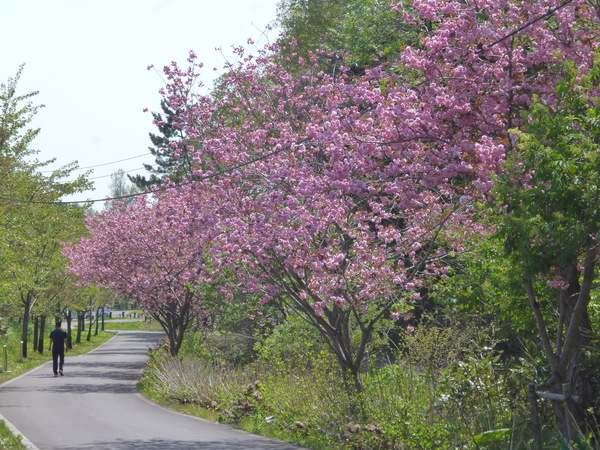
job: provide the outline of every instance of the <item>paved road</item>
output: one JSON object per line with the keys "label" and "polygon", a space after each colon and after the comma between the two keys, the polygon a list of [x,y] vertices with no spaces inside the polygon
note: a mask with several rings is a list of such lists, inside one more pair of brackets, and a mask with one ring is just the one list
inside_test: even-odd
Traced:
{"label": "paved road", "polygon": [[217,450],[258,449],[282,450],[299,448],[292,445],[270,440],[206,420],[183,415],[152,403],[136,392],[135,385],[144,367],[148,348],[153,346],[163,334],[159,332],[120,332],[117,336],[88,354],[70,357],[67,352],[64,376],[54,377],[49,362],[24,375],[0,385],[0,414],[28,440],[32,449],[48,450],[55,449],[67,450],[94,449],[128,450],[133,449],[157,450],[180,449],[213,449]]}

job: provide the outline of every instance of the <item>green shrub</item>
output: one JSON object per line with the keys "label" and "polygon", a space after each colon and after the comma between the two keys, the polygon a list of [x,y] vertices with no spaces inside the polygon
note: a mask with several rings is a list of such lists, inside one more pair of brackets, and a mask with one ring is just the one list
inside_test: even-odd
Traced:
{"label": "green shrub", "polygon": [[257,360],[267,365],[274,365],[285,371],[310,370],[320,354],[327,349],[325,344],[318,331],[303,320],[297,317],[291,316],[283,323],[275,327],[270,335],[264,338],[256,344]]}
{"label": "green shrub", "polygon": [[366,370],[361,374],[365,392],[350,398],[344,388],[337,362],[315,331],[301,320],[291,319],[276,327],[272,334],[255,345],[253,362],[243,365],[216,361],[224,352],[213,345],[206,345],[205,337],[188,340],[186,353],[174,359],[165,352],[154,352],[143,380],[153,395],[160,395],[164,401],[203,406],[220,420],[254,432],[314,449],[431,449],[480,448],[484,449],[523,448],[531,444],[528,432],[528,400],[526,388],[532,369],[519,360],[505,361],[494,353],[486,335],[473,327],[441,326],[432,322],[400,335],[400,349],[391,355],[392,365],[375,356],[365,363]]}

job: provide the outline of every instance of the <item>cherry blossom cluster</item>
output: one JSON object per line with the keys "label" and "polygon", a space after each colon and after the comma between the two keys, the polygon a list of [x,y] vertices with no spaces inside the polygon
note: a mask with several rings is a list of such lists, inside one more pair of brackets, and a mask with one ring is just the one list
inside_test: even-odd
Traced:
{"label": "cherry blossom cluster", "polygon": [[[212,94],[199,93],[201,67],[191,52],[186,69],[174,63],[164,68],[167,84],[161,92],[170,107],[177,112],[177,124],[187,137],[174,145],[194,153],[196,180],[170,194],[89,219],[90,236],[69,251],[72,271],[85,279],[98,281],[154,303],[178,296],[178,289],[164,274],[173,274],[181,285],[231,269],[236,273],[229,292],[240,289],[261,296],[263,303],[276,298],[325,321],[332,330],[337,319],[350,311],[376,318],[401,316],[396,304],[419,301],[429,284],[447,276],[449,258],[486,229],[475,220],[472,204],[487,195],[512,143],[510,129],[521,125],[521,112],[529,106],[534,93],[551,105],[563,60],[574,60],[582,74],[590,67],[598,40],[593,37],[594,10],[581,0],[575,0],[546,20],[534,20],[556,4],[549,0],[455,0],[414,0],[403,15],[424,29],[420,45],[406,48],[395,69],[372,67],[360,79],[336,66],[332,73],[323,73],[315,62],[325,56],[316,50],[312,58],[297,60],[294,75],[276,61],[277,46],[267,47],[257,55],[247,55],[242,48],[236,49],[239,63],[233,64]],[[521,32],[502,39],[523,26]]]}

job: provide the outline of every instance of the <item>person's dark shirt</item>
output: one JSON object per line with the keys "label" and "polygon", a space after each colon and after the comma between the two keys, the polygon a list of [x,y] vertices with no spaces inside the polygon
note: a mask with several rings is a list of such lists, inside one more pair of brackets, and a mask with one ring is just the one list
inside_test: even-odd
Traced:
{"label": "person's dark shirt", "polygon": [[68,333],[61,329],[57,328],[50,333],[50,339],[52,339],[53,345],[53,352],[60,353],[65,352],[65,341],[68,337]]}

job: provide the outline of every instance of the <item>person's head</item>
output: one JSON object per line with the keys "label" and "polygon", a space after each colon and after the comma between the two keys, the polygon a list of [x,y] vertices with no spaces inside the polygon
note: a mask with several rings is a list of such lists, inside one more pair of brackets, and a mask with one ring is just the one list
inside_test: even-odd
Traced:
{"label": "person's head", "polygon": [[55,326],[56,328],[60,328],[61,326],[62,325],[60,320],[56,320],[55,322]]}

